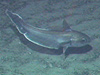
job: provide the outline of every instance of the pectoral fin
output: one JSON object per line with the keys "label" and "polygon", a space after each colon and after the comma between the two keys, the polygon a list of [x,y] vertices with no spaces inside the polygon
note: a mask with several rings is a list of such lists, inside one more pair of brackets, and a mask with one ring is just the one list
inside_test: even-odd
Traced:
{"label": "pectoral fin", "polygon": [[63,49],[63,54],[65,54],[66,50],[68,47],[69,46],[64,46]]}
{"label": "pectoral fin", "polygon": [[63,47],[63,54],[66,52],[67,48],[71,45],[71,41],[67,41],[69,42],[64,42],[61,44]]}

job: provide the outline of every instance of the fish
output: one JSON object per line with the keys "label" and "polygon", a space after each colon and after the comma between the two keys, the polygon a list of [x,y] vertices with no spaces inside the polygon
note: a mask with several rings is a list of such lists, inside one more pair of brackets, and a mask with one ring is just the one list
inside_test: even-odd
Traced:
{"label": "fish", "polygon": [[65,51],[66,51],[68,47],[78,47],[83,46],[89,44],[91,40],[89,36],[84,33],[82,33],[82,32],[71,29],[71,28],[65,19],[64,19],[62,24],[63,28],[62,30],[51,29],[39,28],[26,23],[23,19],[22,17],[17,14],[12,12],[13,11],[9,11],[8,8],[5,12],[6,14],[14,24],[15,26],[22,35],[24,35],[25,38],[31,42],[40,46],[50,49],[59,49],[61,46],[63,49],[63,53],[65,53]]}

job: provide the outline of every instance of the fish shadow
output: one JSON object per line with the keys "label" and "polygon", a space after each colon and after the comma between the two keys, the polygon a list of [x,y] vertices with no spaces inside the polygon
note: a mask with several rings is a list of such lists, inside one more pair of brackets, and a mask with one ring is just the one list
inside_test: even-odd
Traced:
{"label": "fish shadow", "polygon": [[73,54],[84,54],[92,50],[92,46],[91,46],[87,44],[87,45],[79,47],[70,47],[66,50],[65,55],[65,59],[68,55]]}
{"label": "fish shadow", "polygon": [[[11,28],[19,38],[22,43],[32,50],[42,53],[52,55],[61,55],[63,52],[63,47],[61,47],[58,49],[51,49],[40,46],[33,43],[28,40],[23,36],[25,35],[20,34],[16,28],[14,27],[16,26],[10,26]],[[92,47],[89,45],[84,45],[86,46],[78,47],[70,47],[66,50],[65,54],[65,58],[66,57],[71,54],[81,54],[86,53],[92,50]]]}

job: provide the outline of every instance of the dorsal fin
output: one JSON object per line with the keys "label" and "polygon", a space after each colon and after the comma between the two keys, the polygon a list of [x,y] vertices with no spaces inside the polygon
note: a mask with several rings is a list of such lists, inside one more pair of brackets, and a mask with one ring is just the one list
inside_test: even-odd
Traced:
{"label": "dorsal fin", "polygon": [[64,18],[62,25],[62,27],[60,28],[56,26],[55,27],[51,27],[50,29],[47,30],[54,31],[62,32],[67,31],[71,31],[72,30]]}
{"label": "dorsal fin", "polygon": [[63,31],[70,31],[71,29],[69,25],[68,24],[64,18],[63,23]]}

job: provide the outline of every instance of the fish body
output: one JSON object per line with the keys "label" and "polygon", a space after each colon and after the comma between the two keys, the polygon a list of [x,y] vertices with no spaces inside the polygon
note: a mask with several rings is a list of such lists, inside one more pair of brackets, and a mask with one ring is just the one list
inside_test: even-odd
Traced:
{"label": "fish body", "polygon": [[33,43],[34,43],[41,46],[52,49],[60,49],[58,48],[63,47],[64,52],[68,47],[78,47],[83,46],[89,43],[90,41],[90,37],[85,34],[78,31],[72,30],[65,20],[63,22],[63,30],[60,31],[59,29],[59,31],[55,30],[43,29],[32,26],[26,23],[22,18],[22,16],[21,18],[18,14],[14,13],[10,12],[12,11],[6,10],[6,13],[11,20],[15,25],[19,32],[25,36],[26,38],[27,39]]}

